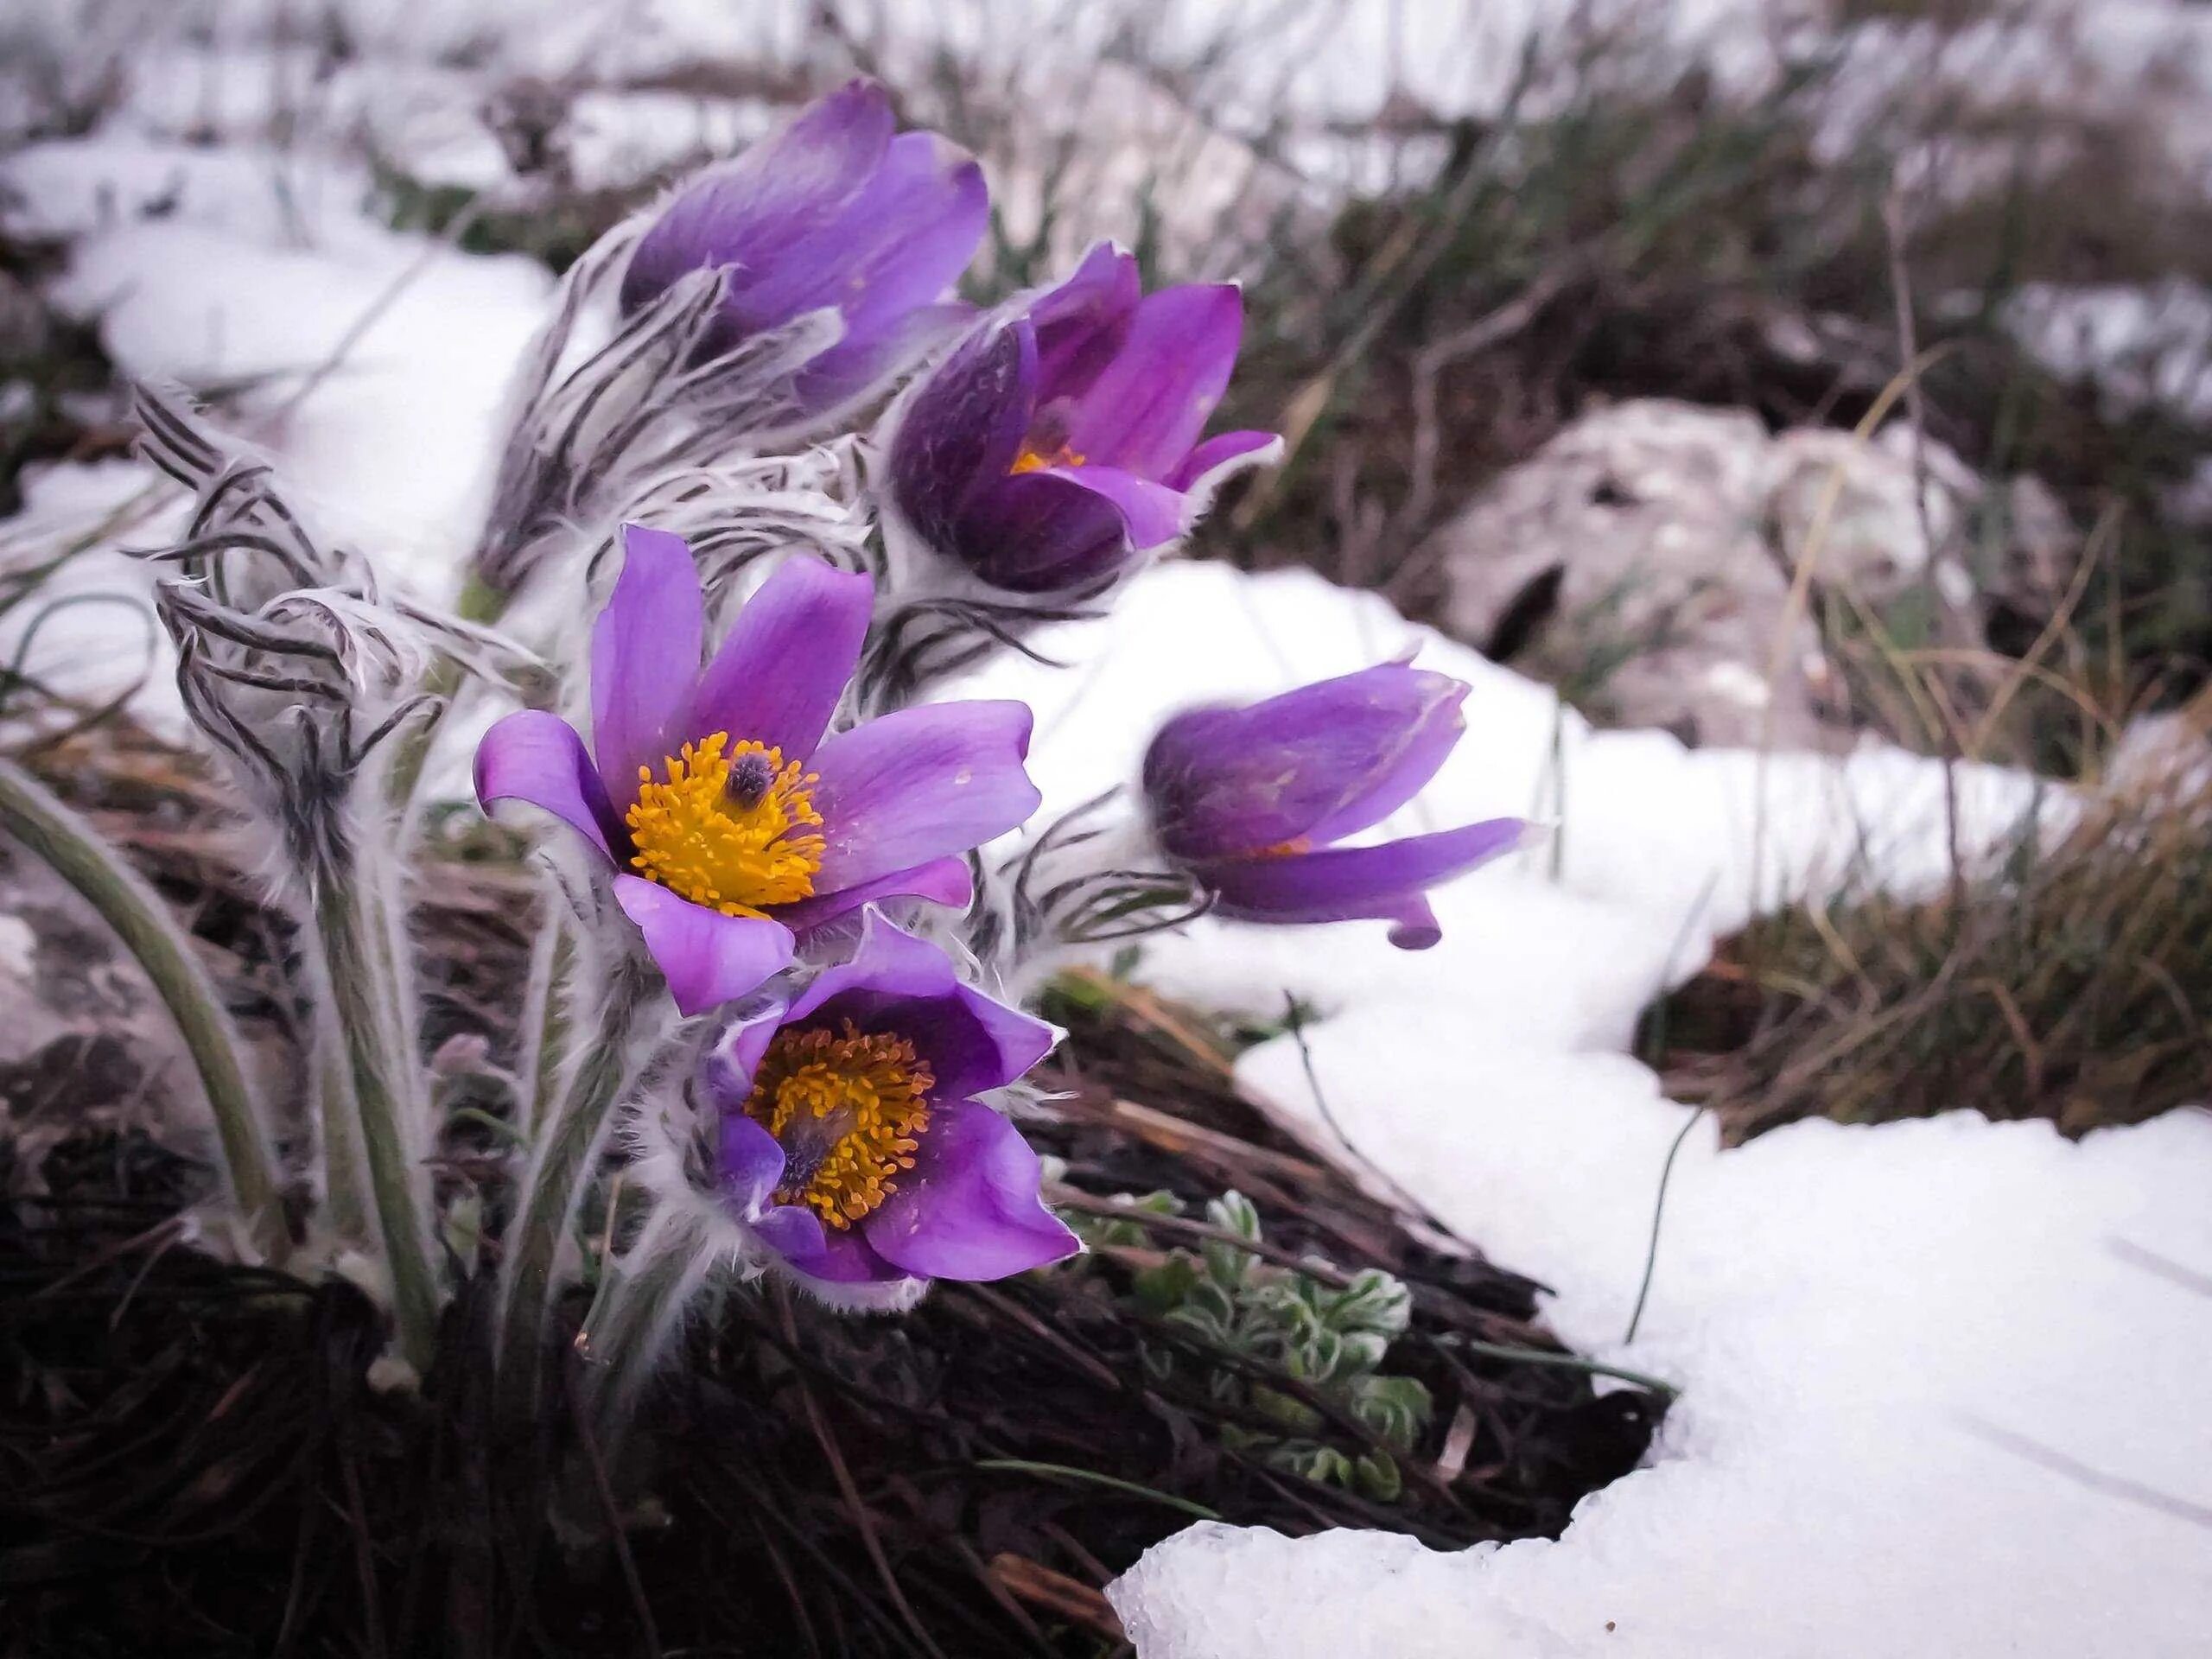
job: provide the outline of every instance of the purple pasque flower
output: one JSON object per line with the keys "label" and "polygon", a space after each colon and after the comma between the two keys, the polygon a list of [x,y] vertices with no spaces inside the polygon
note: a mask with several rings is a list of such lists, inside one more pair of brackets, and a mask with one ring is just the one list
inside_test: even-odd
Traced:
{"label": "purple pasque flower", "polygon": [[1076,1254],[1079,1241],[1041,1202],[1039,1160],[1007,1116],[975,1097],[1019,1080],[1052,1048],[1055,1030],[963,984],[941,950],[893,927],[872,910],[853,959],[822,971],[795,1000],[741,1016],[721,1038],[703,1068],[704,1093],[717,1116],[717,1176],[721,1205],[779,1262],[823,1299],[853,1306],[900,1305],[931,1279],[993,1281]]}
{"label": "purple pasque flower", "polygon": [[931,131],[898,132],[888,95],[880,83],[860,78],[809,105],[779,132],[696,175],[675,193],[632,253],[620,290],[623,310],[632,314],[695,270],[727,270],[720,322],[709,346],[724,351],[820,309],[836,308],[844,324],[841,340],[808,363],[795,389],[806,414],[820,416],[853,402],[915,360],[973,313],[944,295],[971,259],[988,221],[988,192],[980,167],[968,153]]}
{"label": "purple pasque flower", "polygon": [[1315,923],[1372,918],[1391,920],[1391,942],[1405,949],[1427,949],[1441,937],[1424,892],[1516,847],[1528,826],[1510,817],[1372,845],[1342,847],[1333,843],[1378,823],[1413,798],[1437,772],[1465,729],[1460,707],[1469,687],[1443,675],[1391,663],[1312,684],[1247,707],[1198,709],[1171,718],[1154,738],[1142,763],[1142,788],[1160,847],[1213,895],[1215,913],[1257,923]]}
{"label": "purple pasque flower", "polygon": [[1268,459],[1281,440],[1263,431],[1236,431],[1199,439],[1226,388],[1242,338],[1243,298],[1235,285],[1184,285],[1142,295],[1135,256],[1100,243],[1066,282],[988,319],[910,395],[891,440],[891,492],[894,505],[920,537],[995,588],[1027,594],[1092,588],[1126,569],[1137,555],[1172,542],[1189,530],[1229,471]]}
{"label": "purple pasque flower", "polygon": [[554,714],[528,709],[506,715],[484,735],[474,762],[479,802],[527,801],[561,818],[618,871],[612,887],[687,1015],[750,992],[792,959],[798,932],[876,899],[902,895],[963,906],[972,887],[963,853],[1027,821],[1039,798],[1024,768],[1033,716],[1020,702],[952,702],[906,709],[824,737],[855,664],[872,609],[873,582],[806,556],[787,558],[747,603],[719,649],[702,669],[703,604],[693,556],[680,537],[632,524],[623,527],[624,566],[591,640],[592,745]]}

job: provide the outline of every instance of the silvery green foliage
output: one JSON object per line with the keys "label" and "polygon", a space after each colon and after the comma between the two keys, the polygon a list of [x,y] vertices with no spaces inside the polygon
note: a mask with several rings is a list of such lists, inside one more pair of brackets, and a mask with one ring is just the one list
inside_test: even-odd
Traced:
{"label": "silvery green foliage", "polygon": [[226,757],[285,850],[281,876],[313,887],[351,868],[364,853],[365,785],[398,732],[431,713],[436,702],[419,688],[435,654],[457,655],[488,674],[520,664],[519,656],[491,635],[406,603],[386,601],[366,561],[316,541],[272,485],[269,467],[217,439],[177,399],[143,388],[136,397],[149,459],[197,495],[181,539],[142,556],[177,573],[156,582],[156,612],[177,648],[179,690],[192,721]]}
{"label": "silvery green foliage", "polygon": [[[691,271],[626,319],[618,316],[615,296],[632,251],[653,217],[647,213],[604,236],[563,277],[553,315],[532,340],[515,382],[486,527],[471,565],[474,581],[503,601],[518,592],[543,558],[579,527],[594,533],[688,475],[714,475],[794,430],[798,404],[790,387],[797,372],[842,335],[842,323],[834,309],[808,314],[780,328],[718,350],[710,342],[728,281],[723,270]],[[602,343],[590,338],[618,317]]]}
{"label": "silvery green foliage", "polygon": [[[1226,1443],[1255,1452],[1272,1465],[1389,1502],[1402,1488],[1395,1457],[1414,1453],[1433,1414],[1431,1396],[1420,1380],[1381,1370],[1390,1344],[1409,1326],[1411,1296],[1403,1282],[1380,1269],[1363,1269],[1341,1287],[1294,1268],[1274,1265],[1223,1238],[1207,1238],[1197,1251],[1178,1250],[1135,1274],[1131,1295],[1146,1312],[1192,1333],[1203,1344],[1284,1374],[1344,1411],[1384,1445],[1357,1458],[1316,1439],[1327,1420],[1306,1401],[1227,1366],[1210,1369],[1204,1383],[1217,1402],[1244,1405],[1279,1427],[1281,1435],[1225,1427]],[[1145,1246],[1152,1241],[1141,1222],[1085,1215],[1068,1218],[1093,1249]],[[1215,1229],[1255,1243],[1262,1238],[1257,1211],[1245,1197],[1231,1190],[1205,1205],[1205,1218]],[[1166,1380],[1192,1361],[1165,1348],[1147,1348],[1143,1363],[1156,1379]],[[1127,1201],[1135,1212],[1177,1217],[1185,1206],[1162,1191]]]}

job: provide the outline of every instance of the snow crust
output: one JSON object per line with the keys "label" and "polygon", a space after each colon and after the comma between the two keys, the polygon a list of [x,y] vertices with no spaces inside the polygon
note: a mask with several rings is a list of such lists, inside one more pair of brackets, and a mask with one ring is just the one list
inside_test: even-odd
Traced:
{"label": "snow crust", "polygon": [[[1497,1258],[1554,1286],[1549,1318],[1570,1342],[1683,1389],[1651,1465],[1587,1499],[1562,1539],[1441,1555],[1395,1535],[1192,1529],[1153,1552],[1112,1593],[1143,1658],[1461,1656],[2176,1655],[2201,1651],[2212,1622],[2212,1119],[2193,1112],[2067,1144],[2044,1126],[1955,1118],[1865,1128],[1802,1123],[1727,1153],[1627,1052],[1638,1010],[1760,906],[1869,872],[1900,891],[1930,891],[1948,868],[1942,777],[1929,762],[1874,747],[1839,760],[1688,750],[1662,733],[1593,733],[1549,692],[1313,577],[1169,565],[1138,582],[1111,619],[1043,639],[1067,671],[1001,663],[969,689],[1031,700],[1039,715],[1033,764],[1051,817],[1129,777],[1157,718],[1191,701],[1257,696],[1414,649],[1472,684],[1467,741],[1395,833],[1518,812],[1554,826],[1538,846],[1438,893],[1444,942],[1418,956],[1390,950],[1380,925],[1274,931],[1207,923],[1147,950],[1139,976],[1198,1002],[1273,1017],[1290,994],[1321,1011],[1306,1034],[1325,1116],[1288,1039],[1245,1056],[1239,1083],[1317,1145],[1368,1161]],[[424,593],[448,592],[474,516],[505,377],[550,289],[528,261],[470,257],[377,222],[359,166],[261,138],[273,105],[312,96],[323,119],[368,121],[464,181],[497,171],[480,125],[454,114],[470,43],[495,41],[502,67],[559,73],[592,53],[613,78],[706,49],[801,49],[784,9],[678,0],[608,12],[488,0],[449,7],[354,0],[337,7],[375,73],[303,90],[248,3],[138,74],[117,128],[22,151],[0,168],[11,230],[75,238],[61,297],[92,315],[127,373],[250,382],[245,429],[279,454],[319,519]],[[1490,108],[1501,46],[1440,23],[1460,7],[1374,3],[1344,9],[1358,51],[1323,52],[1292,32],[1310,108],[1370,111],[1400,69],[1443,108]],[[138,467],[111,463],[48,472],[5,542],[156,543],[173,509]],[[754,105],[658,98],[597,105],[587,171],[755,129]],[[142,627],[109,607],[54,612],[32,660],[75,692],[113,689],[140,671]],[[2003,847],[2024,814],[2069,810],[2017,775],[1967,767],[1958,777],[1962,842],[1971,853]],[[29,0],[20,18],[121,38],[145,7]],[[1683,1130],[1649,1305],[1633,1344],[1622,1340],[1643,1269],[1662,1166]],[[144,574],[109,550],[72,563],[54,594],[137,589]],[[1549,8],[1514,3],[1488,16],[1503,41]],[[1726,23],[1745,10],[1712,0],[1682,18]],[[255,142],[188,143],[187,124]]]}
{"label": "snow crust", "polygon": [[[1147,952],[1138,976],[1199,1001],[1279,1015],[1290,992],[1324,1011],[1306,1035],[1325,1118],[1293,1038],[1250,1051],[1238,1082],[1319,1146],[1355,1152],[1491,1254],[1554,1287],[1549,1318],[1572,1344],[1682,1388],[1651,1464],[1585,1501],[1563,1538],[1441,1555],[1401,1537],[1342,1531],[1306,1540],[1199,1526],[1156,1548],[1111,1592],[1143,1659],[1462,1655],[2176,1655],[2196,1650],[2212,1619],[2212,1416],[2201,1408],[2212,1353],[2212,1299],[2186,1277],[2212,1271],[2212,1117],[2195,1111],[2068,1144],[2044,1123],[1994,1124],[1967,1116],[1866,1128],[1804,1122],[1727,1153],[1624,1052],[1638,1008],[1759,902],[1853,872],[1906,892],[1931,890],[1948,864],[1939,768],[1875,747],[1839,760],[1685,749],[1662,734],[1592,732],[1544,690],[1304,574],[1255,578],[1190,565],[1147,575],[1108,621],[1042,642],[1075,664],[1064,676],[1007,664],[985,683],[1039,707],[1035,768],[1050,814],[1127,777],[1156,717],[1190,700],[1261,695],[1419,645],[1421,662],[1469,679],[1468,738],[1396,833],[1533,807],[1558,819],[1557,840],[1438,893],[1445,940],[1426,954],[1392,951],[1379,926],[1270,931],[1206,923]],[[2002,848],[2023,812],[2064,810],[2017,775],[1961,772],[1961,840],[1970,855]],[[1669,1149],[1688,1128],[1675,1164],[1650,1298],[1635,1343],[1624,1343]]]}

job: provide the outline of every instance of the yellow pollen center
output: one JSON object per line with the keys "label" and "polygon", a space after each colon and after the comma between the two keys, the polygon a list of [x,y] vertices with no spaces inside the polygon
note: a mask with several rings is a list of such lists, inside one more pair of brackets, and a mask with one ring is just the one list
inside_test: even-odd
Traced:
{"label": "yellow pollen center", "polygon": [[817,780],[797,761],[785,763],[779,748],[748,741],[728,748],[728,734],[717,732],[664,760],[665,781],[656,780],[650,768],[641,767],[639,796],[625,817],[635,846],[632,864],[642,874],[696,903],[731,917],[761,917],[766,906],[786,904],[810,896],[825,845],[823,836],[802,830],[823,823],[808,791]]}
{"label": "yellow pollen center", "polygon": [[773,1195],[777,1204],[808,1205],[831,1228],[843,1230],[871,1213],[895,1192],[899,1173],[913,1167],[918,1135],[927,1128],[934,1075],[907,1039],[884,1034],[864,1035],[848,1020],[840,1035],[826,1028],[785,1029],[772,1039],[758,1068],[744,1111],[777,1139],[787,1155],[785,1181]]}
{"label": "yellow pollen center", "polygon": [[1298,836],[1284,842],[1262,848],[1249,855],[1250,858],[1264,860],[1277,859],[1303,855],[1313,850],[1313,842],[1310,836]]}
{"label": "yellow pollen center", "polygon": [[1009,468],[1010,474],[1016,475],[1057,467],[1071,467],[1084,465],[1086,458],[1064,444],[1049,455],[1025,445],[1019,453]]}

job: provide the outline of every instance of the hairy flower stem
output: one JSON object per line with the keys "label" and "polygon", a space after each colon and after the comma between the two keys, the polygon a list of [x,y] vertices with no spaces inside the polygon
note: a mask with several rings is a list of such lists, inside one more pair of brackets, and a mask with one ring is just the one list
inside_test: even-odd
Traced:
{"label": "hairy flower stem", "polygon": [[[392,757],[385,775],[385,799],[404,818],[420,782],[421,775],[438,732],[463,683],[462,669],[454,658],[442,656],[430,667],[419,688],[422,694],[438,699],[431,709],[394,742]],[[485,625],[495,624],[504,613],[512,597],[473,575],[466,581],[454,602],[454,613],[464,622]]]}
{"label": "hairy flower stem", "polygon": [[576,946],[574,925],[557,893],[549,887],[544,914],[534,947],[521,1024],[522,1049],[516,1072],[526,1088],[519,1126],[526,1136],[534,1135],[550,1110],[567,1055],[570,1032]]}
{"label": "hairy flower stem", "polygon": [[621,1095],[635,1029],[647,1004],[650,979],[637,965],[626,960],[615,967],[606,986],[595,1031],[579,1049],[568,1084],[550,1116],[539,1118],[521,1207],[509,1225],[502,1289],[499,1362],[500,1408],[512,1421],[529,1421],[536,1416],[548,1313],[556,1293],[554,1270]]}
{"label": "hairy flower stem", "polygon": [[626,1433],[635,1404],[683,1325],[683,1316],[706,1281],[716,1258],[696,1218],[682,1205],[661,1205],[626,1255],[594,1319],[579,1338],[579,1346],[587,1363],[588,1396],[601,1444],[613,1458]]}
{"label": "hairy flower stem", "polygon": [[353,1113],[347,1065],[340,1043],[325,1041],[319,1044],[315,1061],[315,1099],[324,1192],[322,1211],[329,1229],[338,1238],[357,1245],[370,1243],[372,1236],[362,1191],[362,1154]]}
{"label": "hairy flower stem", "polygon": [[93,830],[17,766],[0,761],[0,825],[91,904],[141,965],[170,1014],[197,1070],[214,1120],[228,1187],[254,1245],[266,1262],[281,1262],[290,1248],[261,1114],[241,1062],[240,1039],[208,974],[158,895]]}
{"label": "hairy flower stem", "polygon": [[416,1098],[412,1039],[392,1018],[398,999],[388,938],[363,916],[368,886],[324,870],[314,880],[314,917],[328,977],[328,1004],[345,1058],[367,1183],[393,1294],[393,1311],[401,1357],[422,1372],[431,1357],[437,1311],[436,1285],[428,1249],[428,1184],[416,1155],[416,1128],[425,1116]]}

